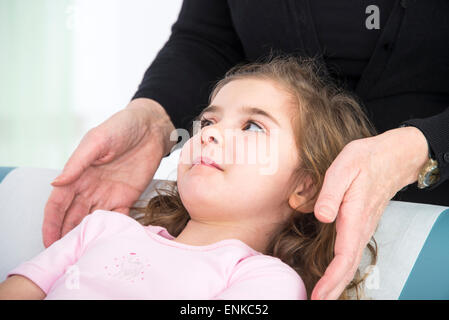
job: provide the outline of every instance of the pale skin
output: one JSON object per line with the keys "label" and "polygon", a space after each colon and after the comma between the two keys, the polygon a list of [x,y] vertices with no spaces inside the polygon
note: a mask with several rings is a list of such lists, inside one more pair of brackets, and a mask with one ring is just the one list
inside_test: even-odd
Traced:
{"label": "pale skin", "polygon": [[0,300],[40,300],[45,298],[46,296],[45,292],[38,286],[34,282],[27,278],[19,275],[14,275],[9,277],[4,281],[0,284]]}
{"label": "pale skin", "polygon": [[[305,206],[313,188],[305,182],[293,187],[291,194],[284,194],[294,170],[300,165],[289,113],[292,107],[285,92],[266,80],[245,79],[232,81],[224,86],[211,101],[211,105],[219,106],[219,110],[203,112],[203,120],[205,124],[199,133],[195,135],[183,146],[178,167],[178,189],[184,205],[188,211],[191,219],[175,241],[197,245],[205,245],[229,238],[239,239],[254,249],[261,252],[265,251],[271,234],[293,213],[293,206],[299,206],[298,211],[311,212],[313,208]],[[270,135],[274,135],[276,130],[278,136],[271,141],[278,145],[278,149],[270,148],[271,155],[270,160],[276,162],[277,168],[273,174],[261,174],[261,169],[268,165],[262,161],[237,161],[237,159],[248,159],[249,154],[258,154],[258,150]],[[192,165],[194,148],[198,148],[202,156],[208,157],[221,166],[222,170],[205,165]],[[243,106],[256,106],[272,116],[276,121],[262,115],[247,116],[243,111]],[[235,136],[235,143],[226,143],[225,134],[229,138],[231,134]],[[240,157],[242,150],[245,157]],[[255,139],[258,134],[259,141]]]}
{"label": "pale skin", "polygon": [[[51,183],[54,187],[45,207],[45,217],[43,225],[43,239],[45,246],[49,246],[81,221],[83,217],[97,209],[101,209],[129,213],[127,208],[134,203],[151,180],[162,158],[176,143],[169,138],[174,126],[162,106],[152,99],[141,98],[132,101],[125,109],[117,113],[100,125],[90,130],[83,139],[68,161],[57,182]],[[418,173],[427,159],[428,149],[426,139],[420,130],[412,127],[406,127],[387,131],[374,137],[358,140],[348,145],[335,160],[328,171],[314,211],[317,218],[323,222],[337,221],[337,235],[335,249],[335,257],[312,292],[312,299],[336,299],[353,276],[359,264],[364,247],[373,234],[388,201],[403,187],[417,180]],[[0,285],[0,292],[7,288],[5,283],[15,281],[11,277]],[[18,293],[26,294],[29,288],[25,288]],[[324,207],[329,208],[329,214],[325,215]],[[135,139],[129,139],[130,132],[134,134]],[[148,166],[141,166],[144,158]]]}

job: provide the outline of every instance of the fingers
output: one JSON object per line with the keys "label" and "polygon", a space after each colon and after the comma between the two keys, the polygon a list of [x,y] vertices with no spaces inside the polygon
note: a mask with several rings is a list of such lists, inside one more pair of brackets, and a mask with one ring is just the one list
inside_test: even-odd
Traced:
{"label": "fingers", "polygon": [[359,199],[359,202],[351,203],[344,203],[337,218],[336,226],[337,234],[335,244],[335,256],[327,268],[324,275],[315,286],[312,295],[312,299],[337,299],[341,294],[353,278],[358,266],[365,246],[366,230],[366,209],[358,203],[363,203],[363,199]]}
{"label": "fingers", "polygon": [[127,215],[129,215],[129,211],[130,211],[129,207],[123,207],[111,209],[107,204],[96,204],[96,205],[90,208],[90,212],[88,213],[92,213],[96,211],[97,210],[102,210],[118,212]]}
{"label": "fingers", "polygon": [[97,135],[89,132],[84,137],[67,162],[62,172],[51,184],[56,187],[68,184],[78,179],[84,170],[90,166],[93,162],[102,157],[107,153],[106,150],[107,146],[103,143],[101,138]]}
{"label": "fingers", "polygon": [[338,299],[352,279],[353,279],[359,263],[361,259],[361,253],[355,256],[342,254],[336,255],[326,270],[325,274],[317,283],[312,293],[311,298],[314,300],[333,300]]}
{"label": "fingers", "polygon": [[127,215],[129,215],[130,209],[128,208],[118,208],[111,210],[117,212]]}
{"label": "fingers", "polygon": [[81,195],[77,195],[73,200],[71,205],[68,210],[65,216],[63,223],[62,222],[61,237],[62,237],[78,225],[89,212],[91,205],[90,201],[86,199]]}
{"label": "fingers", "polygon": [[44,246],[47,247],[57,240],[61,238],[61,227],[64,220],[65,214],[67,210],[70,206],[75,195],[73,188],[68,186],[69,187],[62,187],[53,189],[47,202],[44,209],[44,217],[42,229],[43,239]]}
{"label": "fingers", "polygon": [[350,187],[352,183],[357,177],[359,173],[359,169],[355,166],[351,166],[352,160],[345,154],[341,154],[328,169],[325,175],[322,188],[317,199],[314,209],[314,213],[317,219],[322,222],[327,223],[333,222],[337,215],[345,194]]}
{"label": "fingers", "polygon": [[[353,278],[358,266],[359,260],[358,258],[362,249],[360,247],[360,241],[356,240],[346,244],[338,244],[344,248],[338,253],[336,253],[333,259],[327,268],[324,275],[317,283],[312,293],[312,299],[337,299],[341,294]],[[343,240],[337,239],[338,242]]]}

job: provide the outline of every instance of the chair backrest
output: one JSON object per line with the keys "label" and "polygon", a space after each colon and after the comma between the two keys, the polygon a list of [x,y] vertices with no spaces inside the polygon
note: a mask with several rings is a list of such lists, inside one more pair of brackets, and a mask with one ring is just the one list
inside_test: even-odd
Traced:
{"label": "chair backrest", "polygon": [[446,246],[449,242],[449,211],[448,207],[394,201],[390,201],[381,219],[374,236],[378,246],[378,261],[375,266],[369,268],[369,257],[367,249],[360,265],[360,271],[371,271],[364,288],[367,298],[378,299],[449,299],[449,251]]}
{"label": "chair backrest", "polygon": [[0,167],[0,184],[4,178],[5,178],[7,174],[10,174],[8,173],[17,167]]}

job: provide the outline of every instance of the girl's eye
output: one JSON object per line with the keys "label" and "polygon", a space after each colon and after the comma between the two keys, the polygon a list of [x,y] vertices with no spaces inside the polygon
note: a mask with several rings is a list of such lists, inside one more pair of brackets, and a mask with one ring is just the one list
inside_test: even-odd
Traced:
{"label": "girl's eye", "polygon": [[[264,131],[264,129],[263,128],[253,121],[248,121],[247,124],[249,125],[253,125],[260,129],[263,133]],[[246,129],[248,126],[245,126]]]}
{"label": "girl's eye", "polygon": [[200,120],[200,128],[203,128],[204,127],[206,123],[210,122],[212,122],[208,120],[204,118]]}
{"label": "girl's eye", "polygon": [[[250,120],[247,122],[247,126],[244,127],[244,129],[248,127],[248,125],[253,125],[255,126],[263,132],[265,132],[265,130],[259,125],[255,122]],[[202,128],[207,125],[209,124],[207,123],[213,123],[209,120],[204,118],[200,120],[200,127]]]}

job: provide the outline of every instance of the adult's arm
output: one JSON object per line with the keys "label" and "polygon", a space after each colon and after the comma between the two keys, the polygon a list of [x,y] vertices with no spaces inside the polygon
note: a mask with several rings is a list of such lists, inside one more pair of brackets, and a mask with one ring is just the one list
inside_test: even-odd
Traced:
{"label": "adult's arm", "polygon": [[424,119],[411,119],[402,123],[418,128],[424,135],[429,145],[429,148],[433,158],[437,160],[440,173],[440,178],[438,182],[427,189],[431,190],[437,187],[443,182],[449,179],[449,106],[444,112]]}
{"label": "adult's arm", "polygon": [[242,46],[233,26],[227,1],[219,0],[184,0],[178,19],[172,27],[172,33],[167,41],[147,70],[141,83],[133,98],[150,98],[160,103],[167,112],[176,128],[190,128],[190,123],[199,112],[201,107],[206,107],[210,90],[215,82],[224,76],[225,72],[237,63],[242,62],[244,58]]}

